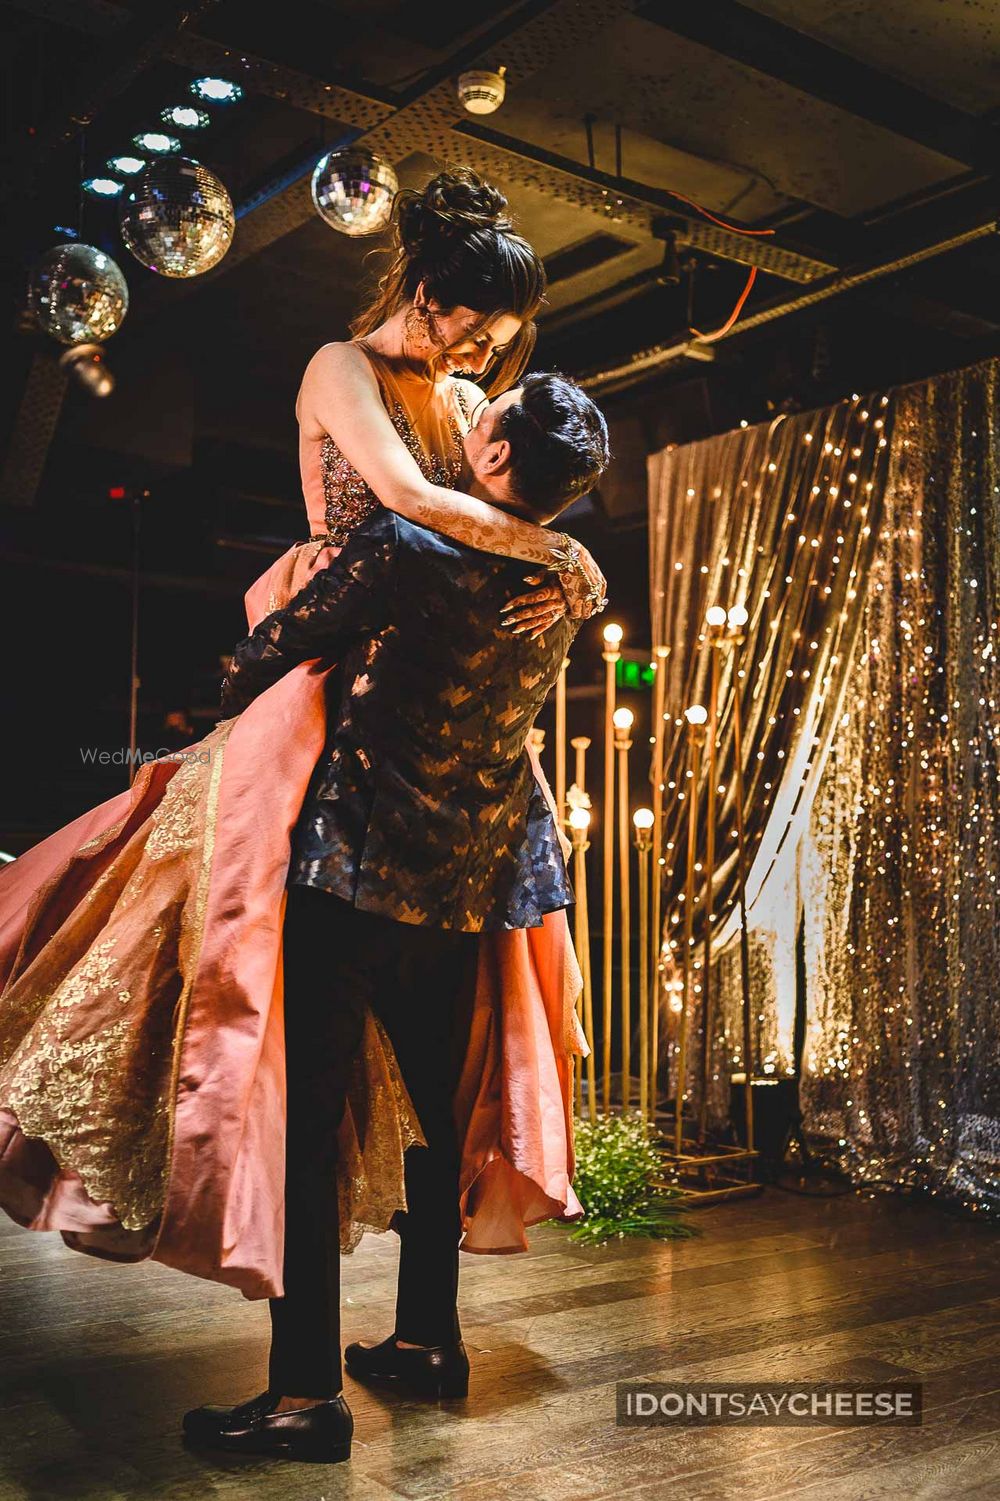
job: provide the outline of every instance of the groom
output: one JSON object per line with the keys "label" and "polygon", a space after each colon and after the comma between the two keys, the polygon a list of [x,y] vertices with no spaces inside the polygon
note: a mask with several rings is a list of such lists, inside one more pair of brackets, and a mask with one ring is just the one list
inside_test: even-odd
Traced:
{"label": "groom", "polygon": [[[233,715],[298,662],[330,656],[341,664],[329,681],[331,729],[293,835],[284,936],[287,1096],[284,1297],[271,1300],[272,1339],[268,1391],[232,1409],[199,1408],[185,1415],[185,1434],[196,1444],[328,1461],[349,1458],[353,1422],[342,1393],[336,1140],[350,1067],[369,1005],[386,1028],[428,1145],[407,1151],[395,1331],[378,1346],[349,1345],[346,1366],[359,1379],[395,1378],[412,1393],[434,1397],[466,1395],[469,1369],[457,1318],[460,1152],[451,1103],[467,1042],[480,932],[534,926],[572,900],[554,821],[524,752],[527,734],[559,671],[576,626],[565,616],[533,639],[534,607],[503,612],[523,588],[524,564],[468,549],[380,508],[361,525],[337,559],[238,646],[223,690],[223,713]],[[559,375],[538,374],[486,406],[465,440],[465,490],[519,516],[545,523],[592,486],[609,461],[605,420],[582,390]]]}

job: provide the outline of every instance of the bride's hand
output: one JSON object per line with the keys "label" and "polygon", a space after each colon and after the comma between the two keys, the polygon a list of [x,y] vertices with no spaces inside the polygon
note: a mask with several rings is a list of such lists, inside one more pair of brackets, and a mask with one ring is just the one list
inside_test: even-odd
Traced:
{"label": "bride's hand", "polygon": [[[530,633],[529,640],[535,640],[567,613],[567,601],[561,584],[557,583],[534,588],[529,592],[511,599],[502,609],[502,625],[516,634]],[[540,573],[526,577],[525,583],[541,585],[547,575]]]}

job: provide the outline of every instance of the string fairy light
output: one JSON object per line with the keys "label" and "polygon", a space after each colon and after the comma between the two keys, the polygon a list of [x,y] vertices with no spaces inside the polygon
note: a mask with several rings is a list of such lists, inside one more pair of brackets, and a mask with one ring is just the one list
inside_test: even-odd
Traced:
{"label": "string fairy light", "polygon": [[[763,988],[756,997],[754,1050],[769,1075],[792,1070],[796,886],[783,914],[774,872],[789,870],[802,887],[810,1016],[803,1087],[808,1119],[834,1146],[858,1182],[916,1184],[978,1210],[1000,1204],[1000,1128],[988,1118],[959,1115],[954,1071],[981,1073],[975,1047],[996,1047],[996,1025],[976,991],[975,975],[995,973],[999,957],[1000,603],[986,558],[1000,509],[1000,457],[991,433],[1000,377],[995,363],[923,386],[863,398],[654,456],[651,479],[661,565],[654,573],[654,636],[693,666],[684,691],[696,697],[709,685],[693,627],[731,575],[749,604],[745,661],[749,855],[756,882],[750,915],[753,966]],[[663,756],[664,942],[664,974],[685,956],[684,929],[692,911],[674,855],[681,830],[708,790],[684,772],[685,721],[675,708],[667,717]],[[728,1108],[728,1074],[745,1060],[738,1019],[736,948],[730,943],[715,961],[722,1014],[711,1038],[715,1110]],[[698,508],[711,502],[716,555],[705,558]],[[732,790],[720,795],[723,844],[732,847]],[[919,1132],[914,1129],[913,1089],[928,1101]],[[721,746],[728,744],[727,688],[722,694]],[[732,885],[722,880],[719,916],[732,906]],[[762,475],[750,517],[745,492]],[[786,851],[801,848],[804,865],[795,868]],[[768,934],[766,915],[772,911],[781,932]],[[668,1008],[677,994],[663,978]]]}

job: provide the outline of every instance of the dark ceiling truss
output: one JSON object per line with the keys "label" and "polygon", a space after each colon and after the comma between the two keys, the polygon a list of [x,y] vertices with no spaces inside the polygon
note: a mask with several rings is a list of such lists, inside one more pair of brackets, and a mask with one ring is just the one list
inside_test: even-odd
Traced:
{"label": "dark ceiling truss", "polygon": [[[72,140],[109,101],[123,91],[157,56],[175,32],[210,8],[216,0],[194,0],[190,3],[152,6],[126,19],[109,41],[103,68],[96,75],[88,75],[68,99],[62,100],[57,111],[42,121],[21,172],[12,174],[1,197],[29,187],[53,152]],[[27,506],[34,501],[62,407],[67,381],[65,371],[46,355],[36,352],[32,357],[20,405],[0,471],[0,502]]]}
{"label": "dark ceiling truss", "polygon": [[[388,103],[379,91],[322,86],[322,113],[349,126],[374,149],[397,161],[420,149],[443,159],[464,160],[488,173],[498,171],[497,152],[455,135],[451,127],[465,113],[455,94],[454,73],[474,64],[484,67],[506,65],[519,80],[548,65],[633,8],[633,0],[527,0],[421,78],[418,84]],[[309,186],[310,171],[306,171],[242,215],[239,235],[219,271],[228,271],[308,221],[313,212]],[[246,88],[291,99],[289,71],[229,48],[206,48],[204,39],[184,37],[184,46],[164,46],[168,58],[200,69],[209,65],[239,81]],[[22,404],[20,444],[30,456],[29,474],[19,460],[16,486],[12,485],[13,447],[0,480],[0,497],[16,492],[19,503],[30,503],[40,481],[55,422],[37,423]],[[131,24],[125,11],[117,24],[107,0],[23,0],[19,8],[74,27],[114,38],[116,23],[122,35]],[[604,207],[600,188],[587,184],[582,196],[592,196],[594,207]],[[518,182],[518,174],[507,170],[503,180]],[[537,178],[536,168],[528,167],[526,175]],[[115,67],[124,61],[116,51]]]}
{"label": "dark ceiling truss", "polygon": [[[962,192],[949,195],[949,229],[943,228],[936,202],[922,204],[905,212],[873,238],[868,255],[857,263],[822,278],[790,294],[779,295],[744,315],[724,336],[728,340],[742,338],[775,321],[853,291],[872,286],[946,254],[995,235],[1000,214],[1000,188],[995,182],[970,181]],[[583,387],[606,394],[626,388],[664,368],[673,361],[699,351],[698,341],[685,332],[637,353],[611,367],[592,370],[580,377]],[[940,327],[945,309],[932,298],[925,305],[930,321]],[[973,317],[967,314],[965,319],[952,320],[953,332],[964,322],[967,332],[972,334]],[[914,296],[908,302],[909,311],[916,316],[921,312],[921,298]],[[975,332],[990,331],[989,323]]]}
{"label": "dark ceiling truss", "polygon": [[[339,123],[396,161],[418,149],[438,159],[464,163],[514,186],[537,189],[564,203],[595,212],[655,237],[664,214],[675,213],[677,229],[685,242],[715,257],[757,267],[790,280],[807,281],[830,270],[835,263],[813,248],[803,249],[777,235],[753,240],[730,232],[694,215],[666,190],[612,176],[472,122],[455,96],[454,79],[466,66],[505,67],[520,82],[585,43],[617,17],[633,13],[636,0],[529,0],[452,54],[405,92],[392,94],[366,83],[330,83],[183,30],[167,39],[161,55],[195,72],[217,72],[236,78],[246,88]],[[223,274],[306,222],[313,211],[309,191],[310,166],[296,177],[260,194],[241,216],[238,239],[216,274]],[[105,0],[19,0],[20,8],[76,28],[108,34],[122,26],[125,13]]]}
{"label": "dark ceiling truss", "polygon": [[216,4],[218,0],[184,0],[184,3],[166,3],[141,9],[116,28],[110,37],[102,65],[96,76],[87,69],[70,97],[62,99],[55,116],[41,121],[27,159],[27,170],[35,174],[52,152],[72,141],[110,101],[119,95],[153,62],[160,58],[174,36],[183,28],[196,21]]}
{"label": "dark ceiling truss", "polygon": [[[864,227],[807,211],[801,220],[805,241],[779,223],[775,236],[749,239],[688,211],[664,188],[617,179],[471,120],[455,98],[454,76],[466,66],[505,66],[520,81],[581,45],[620,16],[636,14],[926,146],[961,162],[997,161],[995,129],[810,38],[728,0],[700,0],[696,7],[648,0],[529,0],[453,53],[404,92],[393,94],[362,81],[330,83],[181,29],[166,41],[164,56],[193,71],[230,73],[248,89],[286,102],[347,127],[349,135],[396,159],[419,149],[442,160],[461,161],[514,186],[535,188],[562,202],[598,213],[658,238],[672,224],[682,242],[712,258],[754,266],[790,281],[809,282],[866,256]],[[308,221],[312,211],[308,168],[241,206],[240,228],[235,245],[215,274],[225,273]],[[108,34],[127,25],[127,13],[107,0],[21,0],[21,7],[65,24]],[[815,234],[812,219],[832,221],[831,233]]]}
{"label": "dark ceiling truss", "polygon": [[[707,257],[754,265],[801,288],[750,310],[736,327],[737,334],[902,266],[912,252],[920,261],[987,232],[996,206],[980,206],[976,223],[955,229],[953,183],[942,185],[936,231],[901,250],[884,248],[878,231],[791,203],[774,219],[775,235],[751,239],[708,221],[662,187],[619,179],[469,119],[456,96],[454,78],[463,68],[504,66],[518,83],[581,48],[618,19],[636,15],[977,171],[998,160],[995,128],[730,0],[699,0],[695,6],[657,0],[529,0],[506,12],[403,91],[390,92],[357,79],[328,82],[181,29],[164,36],[160,56],[195,72],[215,72],[237,79],[246,90],[280,100],[342,126],[346,139],[361,139],[394,162],[420,151],[440,160],[465,163],[513,188],[531,188],[657,239],[673,228],[680,241]],[[225,273],[308,222],[312,214],[309,163],[240,206],[240,225],[233,248],[210,279]],[[92,34],[125,37],[133,14],[106,0],[15,0],[20,9]],[[689,334],[640,354],[614,374],[627,382],[694,347]],[[822,233],[826,220],[843,234]],[[137,32],[136,56],[146,55]]]}
{"label": "dark ceiling truss", "polygon": [[549,175],[571,179],[581,188],[597,188],[612,214],[648,228],[657,239],[668,226],[676,230],[679,241],[721,259],[754,266],[788,280],[806,282],[833,269],[835,263],[798,247],[779,235],[751,239],[739,233],[738,223],[730,230],[699,216],[689,203],[670,191],[608,174],[516,139],[466,118],[456,123],[453,131]]}
{"label": "dark ceiling truss", "polygon": [[[508,14],[487,34],[451,56],[394,104],[377,124],[369,125],[346,99],[337,117],[371,148],[396,162],[419,150],[439,160],[466,164],[503,181],[506,186],[538,188],[556,199],[605,215],[609,206],[606,189],[587,178],[586,168],[572,177],[456,130],[468,117],[455,93],[455,74],[469,66],[495,68],[503,64],[519,82],[548,66],[575,46],[581,46],[616,18],[632,12],[633,0],[547,0]],[[239,238],[224,263],[231,267],[308,221],[313,211],[309,190],[308,170],[241,219]],[[650,230],[650,206],[623,199],[618,217]],[[256,87],[256,61],[247,59],[247,72],[238,75],[248,88]]]}
{"label": "dark ceiling truss", "polygon": [[[700,0],[694,7],[669,0],[528,0],[469,41],[403,92],[392,93],[363,81],[330,83],[182,29],[165,38],[161,55],[195,72],[226,72],[251,90],[336,121],[396,159],[418,150],[500,173],[510,184],[538,188],[561,201],[609,215],[656,236],[656,220],[673,211],[693,246],[717,258],[755,265],[790,280],[805,281],[830,273],[842,256],[781,235],[749,241],[684,211],[667,189],[618,179],[470,120],[455,97],[454,78],[464,67],[505,65],[518,82],[563,57],[620,17],[633,14],[661,26],[962,163],[993,168],[1000,157],[1000,131],[807,36],[729,0]],[[219,269],[225,271],[307,220],[311,211],[307,171],[242,216],[239,240]],[[20,10],[107,37],[130,27],[129,13],[108,0],[14,0]]]}

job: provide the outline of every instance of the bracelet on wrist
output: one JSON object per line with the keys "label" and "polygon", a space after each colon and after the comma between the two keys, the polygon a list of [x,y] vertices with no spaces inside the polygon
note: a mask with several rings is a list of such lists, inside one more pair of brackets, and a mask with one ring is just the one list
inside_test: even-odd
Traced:
{"label": "bracelet on wrist", "polygon": [[584,577],[586,576],[581,560],[579,544],[567,534],[557,534],[557,545],[553,548],[546,566],[547,571],[558,573],[577,573]]}

